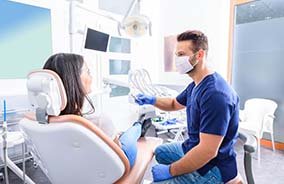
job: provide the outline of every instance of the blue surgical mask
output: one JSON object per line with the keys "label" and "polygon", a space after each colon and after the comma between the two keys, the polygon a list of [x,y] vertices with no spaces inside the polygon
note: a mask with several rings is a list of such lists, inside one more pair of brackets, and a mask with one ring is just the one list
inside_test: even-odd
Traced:
{"label": "blue surgical mask", "polygon": [[[193,70],[195,65],[198,63],[196,62],[193,66],[190,62],[191,60],[190,56],[176,56],[175,59],[175,64],[177,69],[180,74],[185,74]],[[193,57],[195,55],[194,53]]]}

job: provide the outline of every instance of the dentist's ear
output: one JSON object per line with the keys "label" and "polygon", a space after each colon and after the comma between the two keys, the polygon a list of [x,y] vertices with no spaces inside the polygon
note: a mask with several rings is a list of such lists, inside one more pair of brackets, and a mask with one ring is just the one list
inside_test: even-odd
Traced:
{"label": "dentist's ear", "polygon": [[196,60],[201,60],[205,55],[206,54],[204,50],[202,49],[201,49],[197,52],[196,56]]}

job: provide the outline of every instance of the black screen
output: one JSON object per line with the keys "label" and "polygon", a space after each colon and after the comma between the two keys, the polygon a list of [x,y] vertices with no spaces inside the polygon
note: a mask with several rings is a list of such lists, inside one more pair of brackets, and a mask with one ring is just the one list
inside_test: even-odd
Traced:
{"label": "black screen", "polygon": [[106,52],[107,51],[107,47],[108,43],[109,35],[98,31],[93,30],[89,28],[88,27],[87,34],[85,44],[85,48],[94,50]]}

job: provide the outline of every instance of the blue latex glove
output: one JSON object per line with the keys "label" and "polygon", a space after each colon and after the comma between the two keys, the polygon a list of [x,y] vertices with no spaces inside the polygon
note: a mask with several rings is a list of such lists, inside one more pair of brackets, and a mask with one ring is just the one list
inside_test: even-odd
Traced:
{"label": "blue latex glove", "polygon": [[173,119],[168,119],[168,120],[162,123],[162,125],[172,125],[177,123],[177,119],[175,118],[171,118]]}
{"label": "blue latex glove", "polygon": [[138,94],[136,97],[135,102],[140,105],[149,104],[154,105],[156,102],[156,97],[154,96],[150,96],[142,94]]}
{"label": "blue latex glove", "polygon": [[169,179],[173,177],[170,173],[170,165],[158,164],[152,167],[152,173],[154,182],[157,182]]}

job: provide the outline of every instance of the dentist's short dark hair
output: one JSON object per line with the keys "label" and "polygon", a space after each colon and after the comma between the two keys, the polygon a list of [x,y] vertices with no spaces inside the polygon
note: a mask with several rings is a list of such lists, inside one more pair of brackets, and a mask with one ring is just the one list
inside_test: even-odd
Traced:
{"label": "dentist's short dark hair", "polygon": [[185,41],[191,41],[193,45],[194,48],[192,48],[195,53],[201,49],[207,52],[206,53],[207,55],[208,51],[208,40],[206,35],[200,31],[194,30],[190,30],[182,33],[177,36],[177,40],[178,42]]}
{"label": "dentist's short dark hair", "polygon": [[82,116],[83,115],[82,110],[83,104],[85,99],[89,102],[92,108],[92,110],[88,113],[91,113],[95,111],[94,107],[89,97],[85,94],[80,75],[81,75],[81,70],[84,64],[84,58],[80,55],[68,53],[59,53],[53,55],[49,57],[44,66],[43,69],[48,69],[53,71],[57,73],[61,79],[65,88],[66,93],[67,97],[67,104],[64,110],[62,110],[60,115],[69,114],[73,114]]}

